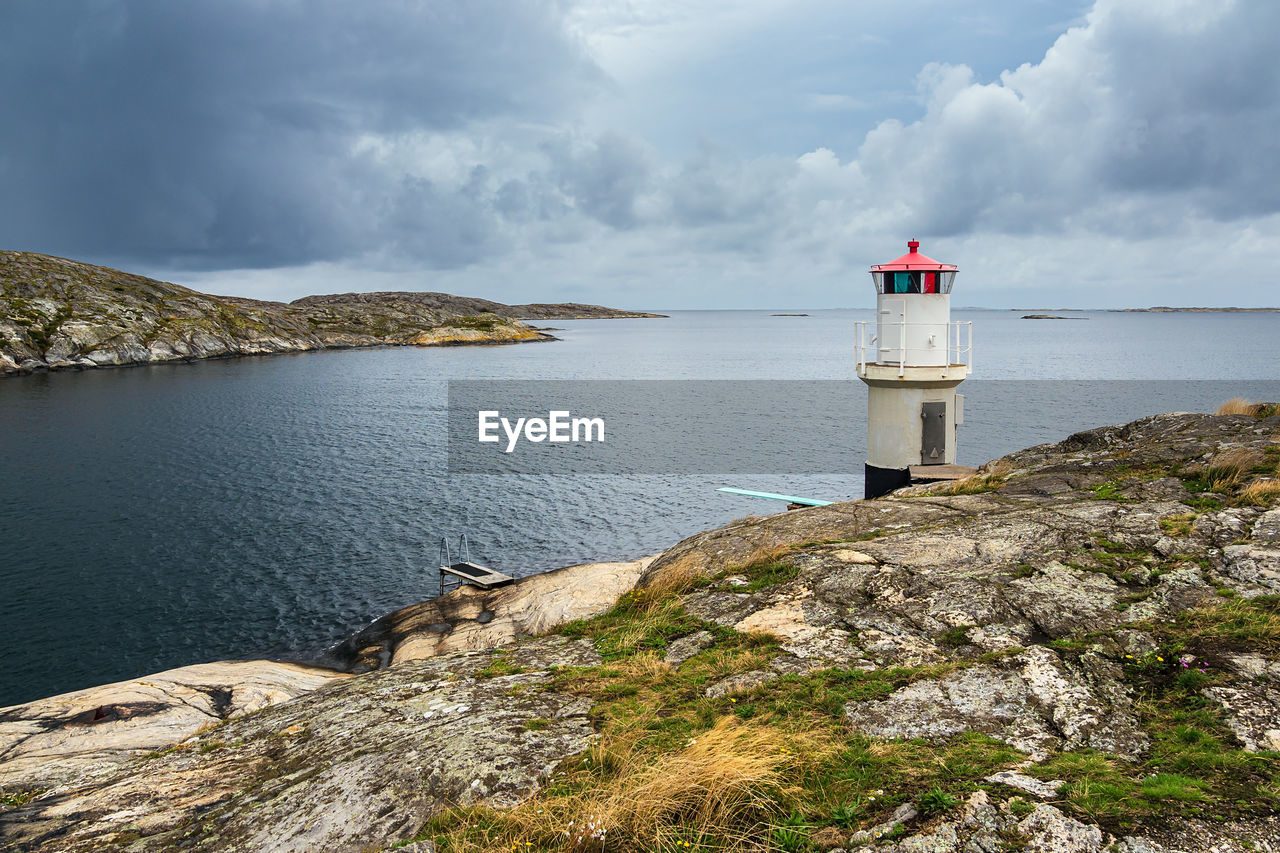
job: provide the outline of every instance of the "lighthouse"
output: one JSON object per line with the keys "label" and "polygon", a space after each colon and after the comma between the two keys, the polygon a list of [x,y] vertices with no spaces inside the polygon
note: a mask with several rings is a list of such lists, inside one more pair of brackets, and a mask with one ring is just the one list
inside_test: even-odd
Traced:
{"label": "lighthouse", "polygon": [[874,498],[908,484],[914,479],[952,479],[945,473],[954,468],[956,457],[956,427],[963,422],[963,397],[955,391],[972,370],[972,324],[950,320],[950,294],[958,267],[940,262],[919,253],[919,241],[910,240],[907,253],[889,263],[873,266],[870,271],[877,293],[876,320],[858,322],[854,333],[858,377],[868,385],[868,453],[865,468],[865,497]]}

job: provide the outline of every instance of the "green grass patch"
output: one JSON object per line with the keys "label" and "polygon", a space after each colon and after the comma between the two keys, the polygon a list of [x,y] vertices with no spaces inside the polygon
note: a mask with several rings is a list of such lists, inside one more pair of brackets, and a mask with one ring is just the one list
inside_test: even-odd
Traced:
{"label": "green grass patch", "polygon": [[1280,596],[1269,595],[1250,598],[1232,598],[1213,606],[1180,613],[1167,631],[1187,647],[1194,646],[1209,652],[1221,652],[1227,650],[1280,651]]}
{"label": "green grass patch", "polygon": [[8,790],[0,789],[0,808],[16,808],[26,805],[43,793],[45,789],[38,789]]}
{"label": "green grass patch", "polygon": [[941,814],[956,808],[960,805],[960,799],[948,793],[939,786],[934,786],[924,793],[920,798],[918,802],[919,811],[927,816]]}
{"label": "green grass patch", "polygon": [[613,608],[604,614],[589,619],[570,622],[557,629],[557,633],[573,638],[590,638],[605,661],[615,661],[646,651],[661,651],[666,649],[671,640],[705,627],[703,622],[687,614],[679,600],[674,597],[653,597],[641,588],[624,594]]}
{"label": "green grass patch", "polygon": [[739,592],[754,592],[792,580],[799,575],[800,569],[790,561],[776,560],[770,560],[754,564],[751,564],[729,572],[729,574],[745,576],[748,581],[746,585],[734,588]]}
{"label": "green grass patch", "polygon": [[528,668],[511,663],[504,652],[494,652],[492,661],[485,667],[476,672],[476,677],[486,679],[519,674],[527,672]]}
{"label": "green grass patch", "polygon": [[939,645],[955,648],[970,644],[969,631],[972,626],[954,626],[943,631],[937,636],[936,641]]}
{"label": "green grass patch", "polygon": [[1122,494],[1120,490],[1123,484],[1119,481],[1111,480],[1094,487],[1090,490],[1092,499],[1113,501],[1118,502],[1130,502],[1132,499]]}

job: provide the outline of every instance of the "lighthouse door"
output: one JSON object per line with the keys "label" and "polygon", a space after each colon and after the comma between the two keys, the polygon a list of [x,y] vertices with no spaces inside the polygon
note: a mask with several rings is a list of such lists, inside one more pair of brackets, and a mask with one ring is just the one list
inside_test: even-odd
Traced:
{"label": "lighthouse door", "polygon": [[922,457],[921,462],[925,465],[945,464],[946,424],[946,402],[924,402],[922,406]]}
{"label": "lighthouse door", "polygon": [[902,348],[905,344],[905,299],[880,298],[878,310],[879,364],[901,364],[904,360]]}

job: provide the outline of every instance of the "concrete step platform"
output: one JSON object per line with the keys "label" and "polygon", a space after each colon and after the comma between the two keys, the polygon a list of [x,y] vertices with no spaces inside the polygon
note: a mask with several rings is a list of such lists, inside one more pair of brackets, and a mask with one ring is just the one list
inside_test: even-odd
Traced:
{"label": "concrete step platform", "polygon": [[941,465],[915,465],[909,467],[909,475],[913,483],[948,481],[963,479],[978,474],[978,469],[974,467],[952,464],[943,464]]}

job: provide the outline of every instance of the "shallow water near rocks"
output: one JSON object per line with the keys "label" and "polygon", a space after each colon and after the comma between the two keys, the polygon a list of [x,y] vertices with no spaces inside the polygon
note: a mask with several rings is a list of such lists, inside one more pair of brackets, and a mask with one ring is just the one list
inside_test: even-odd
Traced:
{"label": "shallow water near rocks", "polygon": [[[667,320],[555,321],[562,342],[502,347],[352,350],[23,377],[0,382],[0,628],[6,639],[0,675],[0,706],[201,661],[262,656],[309,657],[385,612],[435,594],[438,538],[468,532],[475,559],[517,576],[577,562],[628,559],[658,551],[685,536],[745,515],[780,511],[783,505],[716,493],[723,485],[836,499],[860,496],[866,410],[818,413],[779,412],[803,432],[806,416],[847,418],[850,467],[823,476],[451,476],[445,471],[444,416],[446,380],[453,378],[586,379],[846,379],[854,383],[851,324],[871,311],[811,311],[809,317],[776,317],[760,312],[678,312]],[[1081,314],[1087,321],[1023,321],[1018,312],[956,310],[955,317],[974,321],[975,379],[965,382],[966,420],[959,437],[961,462],[976,464],[1026,445],[1060,440],[1076,430],[1171,410],[1211,411],[1227,396],[1280,400],[1280,314]]]}

